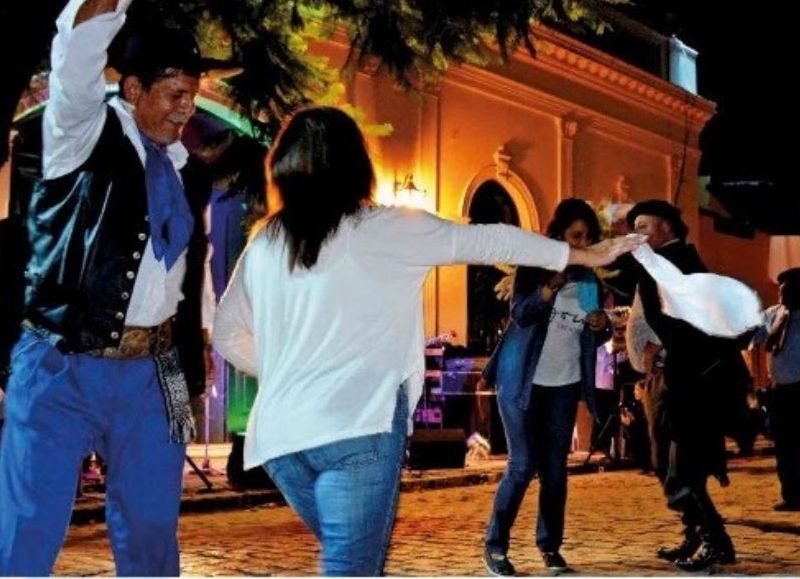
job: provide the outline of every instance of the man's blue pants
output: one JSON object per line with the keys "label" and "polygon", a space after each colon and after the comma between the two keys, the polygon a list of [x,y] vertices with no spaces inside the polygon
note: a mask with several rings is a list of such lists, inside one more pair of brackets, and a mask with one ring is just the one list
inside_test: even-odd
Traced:
{"label": "man's blue pants", "polygon": [[14,575],[35,576],[49,575],[65,537],[76,492],[81,460],[94,449],[107,464],[106,514],[107,524],[118,574],[130,576],[175,576],[179,574],[177,529],[185,445],[170,443],[164,403],[153,359],[118,360],[82,355],[64,355],[43,338],[26,331],[15,347],[5,403],[6,419],[0,450],[0,576]]}

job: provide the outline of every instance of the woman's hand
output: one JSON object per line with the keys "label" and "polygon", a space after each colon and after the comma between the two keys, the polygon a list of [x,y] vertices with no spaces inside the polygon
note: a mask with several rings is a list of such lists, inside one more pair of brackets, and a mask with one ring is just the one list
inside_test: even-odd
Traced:
{"label": "woman's hand", "polygon": [[542,287],[541,292],[541,296],[544,301],[549,302],[555,294],[566,282],[566,275],[562,272],[556,272]]}
{"label": "woman's hand", "polygon": [[788,320],[790,314],[789,310],[785,306],[781,305],[778,309],[773,321],[768,330],[769,335],[773,335],[777,333],[781,328],[784,323]]}
{"label": "woman's hand", "polygon": [[556,272],[546,283],[546,287],[554,291],[560,289],[566,282],[566,275],[562,272]]}
{"label": "woman's hand", "polygon": [[584,249],[574,248],[570,248],[570,252],[568,264],[573,265],[581,265],[594,268],[604,266],[610,264],[621,255],[635,249],[646,242],[646,236],[637,234],[630,234],[625,236],[608,239],[590,246]]}
{"label": "woman's hand", "polygon": [[586,318],[585,323],[591,331],[599,331],[604,329],[609,324],[609,318],[603,310],[596,310],[588,314]]}

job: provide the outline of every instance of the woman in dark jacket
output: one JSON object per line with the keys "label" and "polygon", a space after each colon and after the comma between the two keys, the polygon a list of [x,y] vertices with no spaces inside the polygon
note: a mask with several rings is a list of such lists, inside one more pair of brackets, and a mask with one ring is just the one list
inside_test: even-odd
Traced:
{"label": "woman in dark jacket", "polygon": [[[511,531],[521,503],[534,474],[538,472],[540,484],[536,542],[547,568],[552,571],[564,571],[568,566],[559,552],[563,537],[567,484],[566,466],[579,400],[582,395],[594,415],[595,364],[597,347],[607,338],[608,319],[601,309],[600,285],[592,270],[584,267],[570,267],[560,274],[541,269],[521,267],[517,271],[511,304],[510,325],[487,367],[486,379],[496,384],[500,409],[509,449],[508,465],[498,488],[485,541],[484,559],[488,570],[495,575],[513,575],[515,571],[507,556]],[[592,208],[583,200],[571,198],[559,204],[547,231],[549,237],[565,241],[572,247],[581,248],[597,242],[600,236],[599,222]]]}

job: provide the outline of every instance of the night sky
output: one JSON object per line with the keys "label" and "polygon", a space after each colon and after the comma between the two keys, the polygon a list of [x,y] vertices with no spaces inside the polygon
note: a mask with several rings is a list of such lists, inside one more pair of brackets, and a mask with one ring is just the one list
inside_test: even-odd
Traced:
{"label": "night sky", "polygon": [[[739,220],[775,233],[800,233],[800,202],[796,190],[794,168],[797,164],[797,92],[789,89],[798,68],[794,56],[797,52],[791,40],[797,36],[796,20],[787,13],[787,4],[771,0],[750,3],[732,4],[703,0],[640,0],[637,5],[626,7],[624,11],[666,34],[674,33],[688,45],[698,50],[698,88],[701,95],[717,102],[718,113],[707,125],[701,138],[703,153],[701,173],[709,174],[717,185],[718,197]],[[759,184],[746,187],[731,185],[744,180]]]}
{"label": "night sky", "polygon": [[[798,68],[794,58],[796,51],[791,41],[798,36],[796,20],[788,12],[790,4],[773,0],[736,4],[710,0],[633,0],[620,9],[667,35],[674,33],[688,45],[698,50],[698,82],[700,94],[716,102],[719,110],[701,135],[701,173],[709,175],[718,198],[734,217],[748,226],[779,232],[800,234],[800,196],[796,192],[795,176],[797,127],[797,93],[789,89]],[[45,43],[41,38],[50,36],[55,13],[64,0],[48,0],[41,2],[0,2],[0,49],[0,63],[6,64],[6,86],[0,93],[0,126],[7,123],[16,104],[16,95],[27,83],[31,67],[40,59]],[[29,33],[22,36],[10,33],[20,22],[28,23]],[[742,188],[734,183],[745,181],[759,184]],[[1,158],[5,141],[0,141]]]}

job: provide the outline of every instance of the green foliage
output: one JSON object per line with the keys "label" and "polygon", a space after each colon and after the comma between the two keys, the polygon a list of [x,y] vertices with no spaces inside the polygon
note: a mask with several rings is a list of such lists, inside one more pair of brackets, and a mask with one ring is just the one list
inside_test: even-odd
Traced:
{"label": "green foliage", "polygon": [[[146,25],[163,22],[193,28],[207,57],[229,60],[244,69],[242,73],[225,81],[230,95],[261,129],[272,134],[286,114],[297,107],[314,102],[332,103],[343,94],[341,75],[344,71],[333,69],[327,61],[309,53],[308,46],[314,40],[328,37],[336,29],[347,31],[351,48],[347,64],[350,69],[360,66],[366,58],[376,59],[406,89],[432,83],[452,64],[467,63],[478,66],[487,66],[505,60],[521,45],[534,54],[531,24],[537,22],[558,23],[562,26],[602,32],[605,26],[596,9],[596,5],[620,3],[628,0],[136,0],[130,10],[130,20]],[[387,131],[389,127],[370,127],[374,135]]]}

